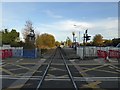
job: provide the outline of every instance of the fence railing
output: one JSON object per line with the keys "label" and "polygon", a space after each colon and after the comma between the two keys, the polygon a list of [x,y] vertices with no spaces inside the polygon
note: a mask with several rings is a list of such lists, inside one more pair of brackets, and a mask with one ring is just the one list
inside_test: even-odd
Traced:
{"label": "fence railing", "polygon": [[77,55],[82,59],[85,57],[93,57],[106,58],[106,57],[109,58],[120,58],[120,48],[112,47],[89,47],[85,46],[87,47],[78,47],[77,50]]}
{"label": "fence railing", "polygon": [[40,56],[41,52],[41,50],[36,48],[37,49],[23,49],[23,47],[0,47],[0,58],[5,59],[5,58],[14,57],[18,57],[31,58],[36,58]]}

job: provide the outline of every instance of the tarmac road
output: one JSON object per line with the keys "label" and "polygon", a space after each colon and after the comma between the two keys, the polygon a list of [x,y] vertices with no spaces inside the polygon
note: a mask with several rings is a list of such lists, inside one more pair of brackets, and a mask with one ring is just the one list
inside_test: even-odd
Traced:
{"label": "tarmac road", "polygon": [[[118,63],[106,63],[102,64],[92,59],[90,60],[83,61],[76,58],[72,58],[68,60],[66,58],[67,62],[67,63],[70,69],[78,88],[80,89],[83,88],[99,89],[110,90],[119,90],[119,75],[120,69],[118,65]],[[45,58],[30,59],[20,58],[11,58],[3,60],[4,64],[3,63],[0,67],[2,74],[0,79],[2,79],[2,87],[3,89],[16,88],[31,88],[35,89],[38,84],[40,79],[43,74],[43,72],[45,69],[49,61],[50,60],[45,57],[49,57],[50,55],[51,54],[47,54],[47,56],[44,56]],[[62,59],[60,58],[59,53],[57,53],[53,62],[52,63],[44,82],[45,83],[41,86],[44,88],[73,88],[72,83],[71,85],[70,79],[66,70]],[[65,49],[66,55],[69,51],[69,56],[71,53],[71,56],[75,56],[75,53],[72,52],[75,52],[71,49]],[[28,80],[30,83],[26,85],[25,84]]]}

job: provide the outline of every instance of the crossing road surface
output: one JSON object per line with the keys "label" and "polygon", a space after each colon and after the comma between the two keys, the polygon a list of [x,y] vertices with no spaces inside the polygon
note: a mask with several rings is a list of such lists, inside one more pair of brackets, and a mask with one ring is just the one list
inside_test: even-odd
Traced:
{"label": "crossing road surface", "polygon": [[50,88],[59,88],[64,89],[64,88],[68,89],[79,90],[87,88],[89,90],[97,89],[104,90],[119,90],[119,78],[118,73],[120,72],[120,68],[119,68],[117,63],[115,64],[107,63],[109,64],[98,64],[100,63],[93,61],[95,60],[90,60],[82,61],[78,59],[71,59],[71,57],[73,53],[70,53],[74,50],[70,49],[64,49],[58,48],[49,52],[49,54],[43,58],[31,59],[24,59],[10,58],[10,60],[3,60],[3,62],[0,68],[1,72],[2,72],[1,79],[3,83],[2,84],[2,88],[5,90],[12,88],[18,88],[22,90],[23,89],[27,90],[28,89],[38,90]]}

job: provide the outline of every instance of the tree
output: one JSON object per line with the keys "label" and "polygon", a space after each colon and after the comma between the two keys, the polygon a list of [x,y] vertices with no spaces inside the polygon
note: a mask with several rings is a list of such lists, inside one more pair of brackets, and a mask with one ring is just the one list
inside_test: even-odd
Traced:
{"label": "tree", "polygon": [[54,36],[50,34],[44,33],[45,34],[38,35],[36,41],[36,46],[39,48],[45,49],[54,47],[55,45],[55,40]]}
{"label": "tree", "polygon": [[72,44],[72,42],[70,38],[68,36],[66,40],[66,45],[69,46],[73,45]]}
{"label": "tree", "polygon": [[9,33],[9,30],[8,29],[4,29],[2,32],[2,44],[8,44],[12,46],[19,46],[18,42],[20,41],[19,35],[19,31],[18,33],[15,29],[12,29]]}
{"label": "tree", "polygon": [[62,44],[58,41],[56,41],[55,44],[56,46],[60,46]]}
{"label": "tree", "polygon": [[93,39],[93,45],[98,46],[102,46],[103,44],[103,36],[100,34],[98,34],[94,36]]}
{"label": "tree", "polygon": [[104,46],[111,46],[112,44],[112,40],[104,40]]}
{"label": "tree", "polygon": [[35,47],[33,39],[31,42],[30,39],[32,37],[28,37],[32,34],[29,32],[34,32],[33,27],[33,26],[32,22],[28,20],[29,21],[26,21],[25,27],[23,32],[23,36],[25,41],[24,48],[27,49],[34,49]]}
{"label": "tree", "polygon": [[23,38],[25,39],[26,42],[27,36],[30,32],[32,29],[33,31],[33,25],[31,21],[29,20],[27,21],[26,22],[25,27],[22,34],[23,34]]}

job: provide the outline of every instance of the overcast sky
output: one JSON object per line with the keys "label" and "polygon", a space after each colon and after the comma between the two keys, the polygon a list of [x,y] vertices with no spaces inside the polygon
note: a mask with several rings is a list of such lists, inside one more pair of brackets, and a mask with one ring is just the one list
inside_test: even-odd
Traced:
{"label": "overcast sky", "polygon": [[[48,33],[53,34],[58,41],[62,41],[66,40],[67,36],[71,38],[72,40],[72,32],[75,31],[78,42],[79,40],[79,31],[80,33],[80,42],[82,42],[82,40],[83,34],[86,29],[88,29],[88,34],[92,36],[92,37],[97,34],[101,34],[106,39],[110,39],[117,38],[118,36],[118,3],[116,2],[43,2],[45,3],[39,2],[16,2],[18,3],[11,2],[7,3],[6,2],[2,3],[2,16],[3,28],[7,28],[9,29],[14,28],[21,33],[22,33],[25,23],[27,20],[31,20],[33,23],[33,27],[34,27],[36,32],[40,34],[44,33]],[[78,26],[76,28],[74,25],[74,24]],[[21,38],[22,38],[22,34],[21,34]]]}

